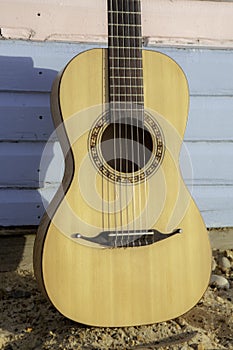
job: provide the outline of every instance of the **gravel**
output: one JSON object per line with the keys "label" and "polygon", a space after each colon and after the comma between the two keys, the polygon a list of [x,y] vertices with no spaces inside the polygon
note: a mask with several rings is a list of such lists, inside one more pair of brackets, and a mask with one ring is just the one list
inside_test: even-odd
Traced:
{"label": "gravel", "polygon": [[126,350],[155,349],[177,349],[181,350],[192,349],[196,350],[211,349],[233,349],[233,250],[222,251],[216,250],[213,253],[213,275],[222,278],[227,282],[225,286],[218,284],[216,277],[212,277],[210,285],[202,299],[192,310],[176,319],[161,323],[145,326],[114,328],[105,328],[91,327],[75,323],[65,318],[56,311],[37,289],[37,284],[31,270],[26,268],[10,272],[0,272],[0,307],[1,311],[0,326],[0,349],[9,350],[21,349],[26,350],[56,349],[71,350],[81,349],[85,350],[108,349]]}

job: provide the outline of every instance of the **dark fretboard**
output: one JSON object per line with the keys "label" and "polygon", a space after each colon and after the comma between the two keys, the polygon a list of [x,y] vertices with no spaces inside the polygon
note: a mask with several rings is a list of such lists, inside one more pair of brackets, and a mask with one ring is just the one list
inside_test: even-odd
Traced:
{"label": "dark fretboard", "polygon": [[109,100],[116,110],[118,105],[133,104],[143,108],[144,101],[143,92],[142,52],[142,41],[141,18],[141,5],[139,0],[108,0],[108,53],[109,75]]}

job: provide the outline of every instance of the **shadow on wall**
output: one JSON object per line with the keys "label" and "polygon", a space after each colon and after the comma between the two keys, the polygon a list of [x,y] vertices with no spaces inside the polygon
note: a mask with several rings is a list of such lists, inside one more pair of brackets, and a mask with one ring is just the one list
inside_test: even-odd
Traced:
{"label": "shadow on wall", "polygon": [[[54,157],[54,147],[50,147],[50,151],[46,156],[44,163],[45,168],[40,170],[40,163],[43,150],[46,143],[54,129],[50,111],[50,92],[53,81],[57,74],[57,71],[41,67],[39,68],[35,67],[32,58],[28,57],[16,57],[0,56],[0,121],[1,125],[0,132],[0,159],[1,163],[0,182],[0,226],[5,226],[38,225],[44,210],[43,204],[47,205],[51,195],[42,188],[49,182],[56,184],[60,181],[61,175],[59,169],[54,168],[52,173],[50,172],[51,179],[46,178],[47,174],[46,168],[51,168],[50,164]],[[41,194],[44,196],[42,204]]]}

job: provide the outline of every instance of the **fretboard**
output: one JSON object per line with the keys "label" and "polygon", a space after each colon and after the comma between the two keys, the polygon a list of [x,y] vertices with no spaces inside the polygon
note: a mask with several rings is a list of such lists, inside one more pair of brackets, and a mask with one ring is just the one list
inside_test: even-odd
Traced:
{"label": "fretboard", "polygon": [[142,53],[142,41],[141,18],[141,5],[139,0],[108,0],[108,55],[109,77],[109,100],[116,109],[118,105],[131,104],[135,104],[143,108],[144,101],[143,90]]}

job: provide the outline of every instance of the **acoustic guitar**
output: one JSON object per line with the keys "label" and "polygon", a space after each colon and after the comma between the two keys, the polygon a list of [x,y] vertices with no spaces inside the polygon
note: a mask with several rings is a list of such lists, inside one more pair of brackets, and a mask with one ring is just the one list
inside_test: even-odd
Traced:
{"label": "acoustic guitar", "polygon": [[209,283],[211,254],[207,231],[200,214],[183,181],[179,166],[179,156],[186,124],[189,102],[189,92],[186,78],[180,67],[169,57],[160,53],[142,49],[141,5],[139,0],[108,0],[108,48],[87,50],[73,58],[55,80],[51,94],[51,107],[56,131],[65,157],[65,172],[61,186],[48,208],[40,224],[34,247],[34,271],[40,287],[59,312],[71,319],[84,324],[99,326],[125,326],[149,324],[174,318],[186,312],[200,300]]}

